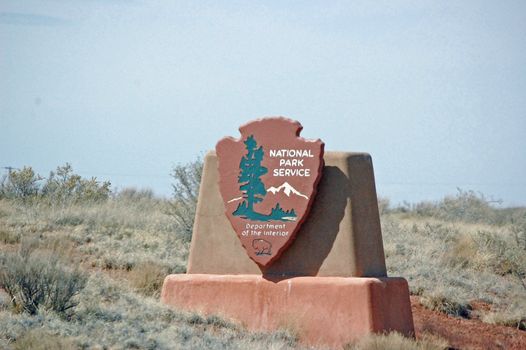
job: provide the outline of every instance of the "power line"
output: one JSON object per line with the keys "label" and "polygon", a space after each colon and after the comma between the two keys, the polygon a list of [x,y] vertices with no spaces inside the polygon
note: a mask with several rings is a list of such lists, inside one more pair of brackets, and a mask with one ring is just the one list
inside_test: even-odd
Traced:
{"label": "power line", "polygon": [[[375,184],[385,186],[423,186],[457,186],[455,187],[471,186],[526,186],[526,183],[515,183],[475,182],[467,182],[465,183],[457,182],[407,182],[397,181],[391,182],[377,181]],[[172,176],[168,174],[122,173],[103,172],[105,173],[83,171],[79,171],[78,174],[85,176],[95,176],[99,177],[106,176],[130,177],[143,178],[171,178]],[[10,166],[4,166],[3,169],[7,170],[10,175],[13,170],[19,170],[18,168]]]}
{"label": "power line", "polygon": [[167,175],[155,174],[132,174],[126,173],[128,174],[122,173],[94,173],[82,172],[78,172],[78,174],[86,176],[109,176],[130,177],[149,177],[166,178],[171,177],[170,175],[166,174]]}
{"label": "power line", "polygon": [[526,186],[526,183],[497,183],[493,182],[483,183],[472,183],[450,182],[389,182],[377,181],[377,184],[384,185],[392,185],[415,186],[433,186],[437,185],[446,186]]}

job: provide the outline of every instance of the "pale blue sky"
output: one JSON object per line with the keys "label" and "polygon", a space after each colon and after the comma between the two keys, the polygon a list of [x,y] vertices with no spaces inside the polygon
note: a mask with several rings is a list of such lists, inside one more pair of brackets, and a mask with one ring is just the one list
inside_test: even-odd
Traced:
{"label": "pale blue sky", "polygon": [[304,127],[303,137],[323,139],[327,150],[368,151],[373,157],[379,194],[391,198],[393,202],[431,200],[456,192],[456,187],[475,190],[504,201],[504,205],[526,205],[526,1],[433,1],[274,1],[260,2],[234,1],[0,1],[0,167],[30,165],[43,175],[68,161],[83,175],[112,180],[114,187],[132,186],[153,188],[158,194],[170,195],[170,170],[174,164],[188,162],[213,147],[223,135],[238,136],[237,127],[251,119],[271,115],[284,115],[300,121]]}

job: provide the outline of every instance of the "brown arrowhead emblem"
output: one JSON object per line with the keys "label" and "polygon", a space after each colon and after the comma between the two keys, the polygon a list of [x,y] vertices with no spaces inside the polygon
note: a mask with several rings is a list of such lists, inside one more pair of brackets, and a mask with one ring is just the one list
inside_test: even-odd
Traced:
{"label": "brown arrowhead emblem", "polygon": [[323,166],[324,143],[320,140],[307,140],[298,136],[303,127],[299,122],[281,117],[273,117],[252,121],[240,127],[241,139],[226,137],[219,141],[216,147],[219,164],[219,186],[226,210],[226,214],[249,257],[261,266],[269,266],[290,245],[308,213],[313,202]]}

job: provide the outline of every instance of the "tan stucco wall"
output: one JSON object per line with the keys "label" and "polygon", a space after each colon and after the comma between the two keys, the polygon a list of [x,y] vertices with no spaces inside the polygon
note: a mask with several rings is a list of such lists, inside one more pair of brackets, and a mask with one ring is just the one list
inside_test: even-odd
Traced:
{"label": "tan stucco wall", "polygon": [[187,272],[197,274],[256,274],[298,276],[386,277],[385,261],[371,155],[364,153],[326,152],[324,156],[325,165],[316,197],[309,216],[300,229],[295,240],[275,263],[263,270],[248,257],[225,214],[223,202],[219,192],[218,183],[217,158],[214,151],[206,154]]}

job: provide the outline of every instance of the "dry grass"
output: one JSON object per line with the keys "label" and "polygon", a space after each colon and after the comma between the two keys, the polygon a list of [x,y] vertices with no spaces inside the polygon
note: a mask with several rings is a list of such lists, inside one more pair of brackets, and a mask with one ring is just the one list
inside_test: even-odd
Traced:
{"label": "dry grass", "polygon": [[[202,349],[287,349],[300,347],[292,332],[254,333],[218,317],[179,312],[167,308],[157,301],[164,274],[184,272],[188,254],[188,234],[170,214],[170,203],[156,198],[148,191],[128,190],[103,202],[78,203],[67,206],[51,206],[36,202],[26,203],[0,199],[0,253],[13,254],[22,249],[36,251],[40,256],[56,256],[58,266],[66,270],[79,265],[89,276],[86,286],[76,297],[79,302],[65,318],[51,309],[39,308],[34,315],[14,310],[8,306],[11,300],[0,295],[0,348],[28,348],[34,339],[43,338],[42,343],[65,340],[54,347],[106,348],[119,349],[129,348],[154,349],[189,348]],[[485,216],[472,208],[464,211],[468,219],[453,214],[454,221],[447,221],[444,206],[440,215],[433,216],[433,207],[426,207],[427,213],[388,209],[388,201],[383,201],[382,218],[385,251],[390,274],[408,278],[412,293],[421,295],[422,304],[453,315],[470,317],[470,301],[481,300],[491,304],[491,310],[480,316],[484,322],[523,327],[526,313],[526,288],[522,285],[525,277],[526,237],[520,209],[490,214],[491,220],[476,221]],[[393,334],[371,337],[349,347],[353,349],[444,349],[444,341],[428,336],[417,342]],[[459,208],[450,201],[447,208]],[[483,212],[489,209],[482,206]]]}
{"label": "dry grass", "polygon": [[426,334],[420,339],[416,341],[403,336],[400,334],[395,332],[384,335],[373,335],[363,338],[356,343],[350,344],[345,348],[348,350],[422,350],[441,350],[448,349],[448,342],[441,338],[433,335]]}
{"label": "dry grass", "polygon": [[[101,203],[78,204],[58,209],[36,203],[22,204],[0,199],[0,226],[9,234],[18,234],[20,239],[0,243],[0,252],[6,256],[13,257],[21,250],[29,250],[43,259],[43,264],[54,259],[58,268],[69,271],[72,266],[80,266],[90,275],[87,284],[74,299],[80,303],[70,309],[66,318],[49,308],[36,308],[33,315],[9,307],[12,298],[2,296],[0,311],[0,348],[31,348],[37,336],[43,337],[42,346],[49,348],[60,348],[75,344],[72,348],[153,349],[187,348],[192,349],[286,349],[298,347],[295,338],[286,332],[262,333],[247,332],[244,328],[215,316],[204,317],[200,315],[174,311],[159,303],[158,296],[162,281],[166,274],[184,272],[188,251],[188,242],[177,234],[177,225],[167,211],[168,203],[144,194],[129,193]],[[56,343],[57,339],[68,339],[63,343]]]}
{"label": "dry grass", "polygon": [[500,325],[518,328],[516,329],[526,330],[526,317],[520,311],[512,310],[508,310],[503,312],[504,311],[491,312],[483,315],[482,320],[487,323],[492,324]]}
{"label": "dry grass", "polygon": [[169,206],[166,202],[151,198],[142,198],[135,200],[123,199],[109,200],[103,203],[75,205],[59,209],[43,205],[26,205],[0,200],[0,211],[7,214],[0,219],[0,232],[4,232],[0,237],[19,237],[15,239],[5,239],[5,244],[17,244],[22,237],[38,239],[41,245],[49,246],[53,244],[63,245],[64,255],[73,245],[75,255],[82,257],[85,263],[97,268],[131,270],[139,263],[152,261],[163,266],[170,272],[184,272],[189,247],[177,233],[177,225],[171,216],[166,214]]}
{"label": "dry grass", "polygon": [[29,350],[27,349],[36,350],[74,350],[78,348],[72,340],[57,335],[53,335],[38,329],[32,329],[27,332],[19,339],[15,342],[13,346],[14,350]]}
{"label": "dry grass", "polygon": [[384,210],[382,222],[386,260],[389,274],[402,276],[408,279],[412,294],[421,295],[421,303],[426,307],[456,316],[471,317],[471,301],[478,300],[490,304],[491,310],[486,314],[479,315],[484,322],[524,326],[526,315],[526,214],[525,208],[505,209],[494,209],[479,197],[461,192],[457,202],[451,197],[441,203],[416,205],[413,209]]}
{"label": "dry grass", "polygon": [[74,309],[74,313],[69,319],[65,319],[52,312],[43,310],[36,315],[30,315],[26,313],[14,313],[8,310],[0,310],[0,347],[15,346],[24,340],[27,334],[35,330],[40,330],[45,333],[69,339],[79,348],[144,349],[171,349],[175,348],[202,349],[229,349],[264,348],[287,349],[296,347],[296,340],[284,332],[266,333],[256,333],[248,332],[242,327],[215,316],[206,317],[193,313],[180,312],[170,309],[159,303],[157,299],[145,297],[130,290],[126,283],[113,280],[102,273],[93,273],[86,287],[80,294],[80,304]]}
{"label": "dry grass", "polygon": [[143,294],[148,296],[159,297],[163,282],[167,274],[167,272],[165,267],[154,262],[142,262],[133,268],[132,270],[128,275],[128,279],[131,285],[138,291]]}

